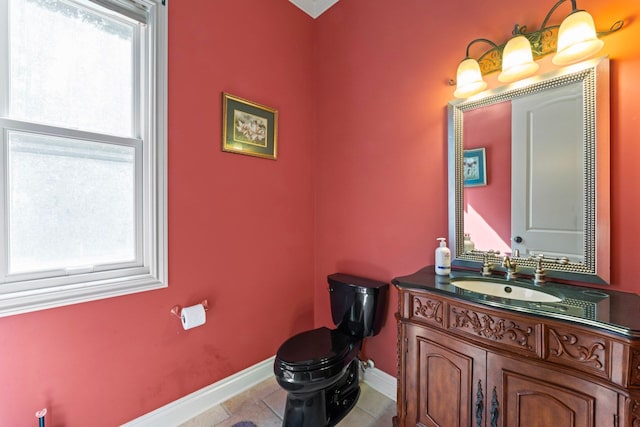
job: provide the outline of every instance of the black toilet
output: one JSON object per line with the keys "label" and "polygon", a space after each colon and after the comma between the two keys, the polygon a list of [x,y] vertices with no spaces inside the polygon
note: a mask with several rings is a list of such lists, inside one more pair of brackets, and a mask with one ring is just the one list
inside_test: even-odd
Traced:
{"label": "black toilet", "polygon": [[277,352],[274,367],[276,378],[280,386],[288,392],[283,423],[283,427],[321,427],[334,426],[353,408],[360,394],[359,379],[359,362],[357,357],[364,338],[378,334],[383,322],[388,284],[360,277],[337,273],[328,276],[332,319],[337,328],[332,330],[324,327],[300,333],[290,338],[281,345]]}

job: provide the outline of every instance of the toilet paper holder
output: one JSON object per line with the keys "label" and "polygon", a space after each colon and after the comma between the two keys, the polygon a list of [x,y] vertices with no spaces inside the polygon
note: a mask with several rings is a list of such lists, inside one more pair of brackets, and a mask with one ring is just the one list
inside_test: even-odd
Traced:
{"label": "toilet paper holder", "polygon": [[[175,316],[179,319],[181,319],[181,315],[182,307],[179,305],[174,305],[170,311],[171,314]],[[201,302],[201,303],[204,308],[205,312],[208,311],[208,300],[206,299]]]}

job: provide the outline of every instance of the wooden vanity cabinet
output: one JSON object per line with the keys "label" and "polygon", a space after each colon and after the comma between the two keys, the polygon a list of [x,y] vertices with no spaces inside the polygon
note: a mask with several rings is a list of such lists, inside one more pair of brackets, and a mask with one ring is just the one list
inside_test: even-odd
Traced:
{"label": "wooden vanity cabinet", "polygon": [[[619,426],[618,393],[610,388],[582,378],[555,370],[510,358],[489,353],[487,365],[487,385],[492,394],[495,388],[495,398],[490,405],[489,425],[506,426],[553,426],[563,427],[576,426]],[[491,424],[493,415],[497,418],[495,424]]]}
{"label": "wooden vanity cabinet", "polygon": [[542,317],[503,310],[425,290],[399,287],[398,335],[398,415],[394,420],[394,426],[427,426],[454,427],[459,426],[500,427],[640,427],[640,348],[634,341],[603,330]]}
{"label": "wooden vanity cabinet", "polygon": [[[408,392],[405,396],[406,410],[403,419],[408,420],[401,425],[414,426],[467,426],[476,425],[473,421],[476,416],[476,393],[483,388],[482,384],[486,383],[486,351],[460,341],[448,340],[444,335],[416,325],[404,324],[406,343],[405,347],[407,375],[410,369],[414,374],[406,376],[405,388]],[[480,405],[480,412],[485,410]]]}

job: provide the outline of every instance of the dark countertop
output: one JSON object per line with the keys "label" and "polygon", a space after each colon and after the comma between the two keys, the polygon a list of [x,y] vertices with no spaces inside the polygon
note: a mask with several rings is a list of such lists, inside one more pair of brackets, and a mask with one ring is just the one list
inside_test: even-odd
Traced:
{"label": "dark countertop", "polygon": [[[541,286],[536,286],[528,279],[517,279],[507,282],[500,276],[484,278],[477,272],[453,269],[450,276],[436,276],[433,266],[428,266],[410,275],[396,278],[391,281],[397,287],[408,289],[421,289],[442,294],[463,300],[500,308],[517,312],[521,312],[590,326],[610,331],[628,337],[640,338],[640,295],[611,290],[548,282]],[[486,295],[458,288],[452,282],[461,278],[498,281],[497,286],[515,285],[549,293],[563,300],[555,303],[548,302],[538,303]]]}

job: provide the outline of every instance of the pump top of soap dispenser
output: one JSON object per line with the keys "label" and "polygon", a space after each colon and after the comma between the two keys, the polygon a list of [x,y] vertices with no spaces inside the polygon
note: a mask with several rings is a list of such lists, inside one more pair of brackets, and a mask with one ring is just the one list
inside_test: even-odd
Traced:
{"label": "pump top of soap dispenser", "polygon": [[438,246],[442,247],[446,247],[446,238],[440,237],[442,238],[437,238],[438,241],[440,241],[440,245]]}

